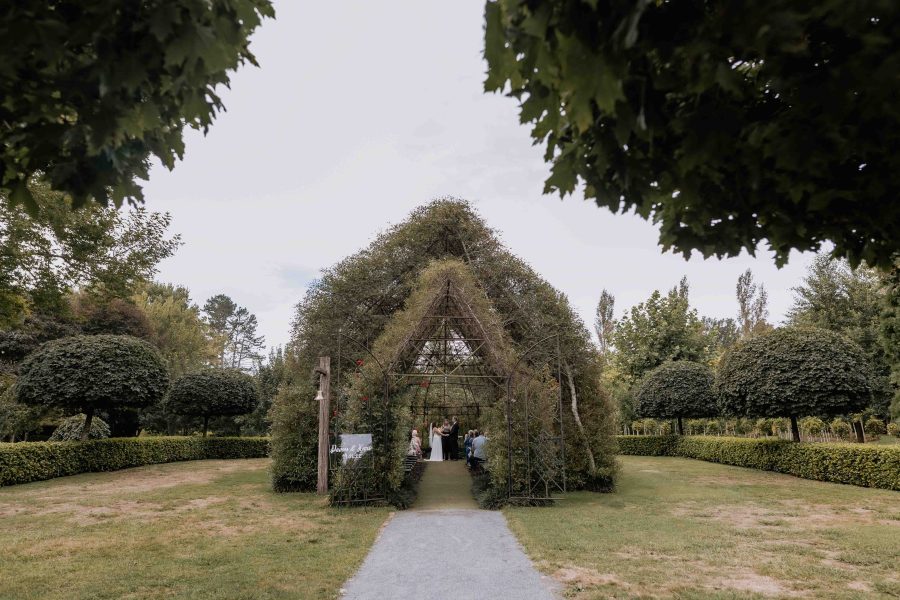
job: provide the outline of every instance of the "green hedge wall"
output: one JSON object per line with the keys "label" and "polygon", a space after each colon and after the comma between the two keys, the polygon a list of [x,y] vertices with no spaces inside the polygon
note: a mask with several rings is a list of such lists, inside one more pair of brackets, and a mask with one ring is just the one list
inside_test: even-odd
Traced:
{"label": "green hedge wall", "polygon": [[779,472],[807,479],[895,490],[900,490],[900,446],[871,446],[847,444],[799,443],[784,440],[702,436],[617,436],[620,455],[673,456],[691,458],[730,465]]}
{"label": "green hedge wall", "polygon": [[190,460],[213,459],[257,458],[269,456],[269,439],[258,437],[231,437],[215,438],[187,437],[147,437],[143,438],[115,438],[77,442],[40,442],[0,443],[0,486],[5,486],[89,472],[110,471],[144,465]]}

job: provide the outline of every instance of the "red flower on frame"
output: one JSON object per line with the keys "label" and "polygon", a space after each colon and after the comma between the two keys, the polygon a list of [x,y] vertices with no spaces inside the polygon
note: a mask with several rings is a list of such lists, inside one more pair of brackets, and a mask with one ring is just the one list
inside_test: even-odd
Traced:
{"label": "red flower on frame", "polygon": [[356,362],[356,365],[360,367],[364,365],[364,361],[362,359],[358,359],[354,362]]}
{"label": "red flower on frame", "polygon": [[423,388],[428,388],[430,384],[430,381],[424,380],[426,381],[421,381],[419,385]]}
{"label": "red flower on frame", "polygon": [[369,397],[367,396],[362,396],[361,399],[363,402],[367,402],[369,399]]}

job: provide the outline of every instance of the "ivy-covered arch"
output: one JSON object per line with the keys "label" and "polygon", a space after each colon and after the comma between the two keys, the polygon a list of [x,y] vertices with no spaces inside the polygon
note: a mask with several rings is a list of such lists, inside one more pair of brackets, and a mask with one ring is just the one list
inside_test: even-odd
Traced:
{"label": "ivy-covered arch", "polygon": [[[564,433],[565,464],[559,466],[570,489],[611,490],[615,470],[612,408],[599,386],[599,362],[587,330],[565,298],[519,259],[509,253],[467,203],[456,200],[440,200],[415,210],[408,220],[380,235],[369,247],[326,270],[297,307],[290,353],[297,368],[292,382],[281,391],[273,409],[273,485],[278,490],[308,490],[314,488],[315,426],[315,379],[309,370],[318,355],[336,356],[341,335],[366,343],[382,365],[389,365],[394,378],[387,396],[408,398],[414,386],[397,378],[423,354],[423,348],[409,342],[425,339],[430,298],[452,299],[455,308],[468,310],[475,319],[456,319],[451,326],[457,333],[479,327],[464,336],[487,340],[486,345],[469,349],[482,367],[503,384],[516,364],[527,364],[529,376],[513,378],[519,388],[510,394],[513,407],[527,386],[533,396],[551,398],[564,409],[559,416]],[[382,446],[403,453],[406,446],[391,437],[407,435],[411,422],[400,401],[368,404],[364,415],[359,399],[376,397],[358,386],[374,385],[376,363],[364,365],[354,383],[344,417],[356,426],[372,426],[364,420],[380,418],[389,425]],[[496,398],[486,416],[495,449],[509,444],[504,415],[507,391],[499,384]],[[397,489],[399,460],[383,456],[380,473],[386,474],[386,490]],[[509,472],[493,454],[490,467],[496,484],[505,479]],[[530,347],[526,362],[519,360]],[[553,337],[553,343],[539,343]]]}

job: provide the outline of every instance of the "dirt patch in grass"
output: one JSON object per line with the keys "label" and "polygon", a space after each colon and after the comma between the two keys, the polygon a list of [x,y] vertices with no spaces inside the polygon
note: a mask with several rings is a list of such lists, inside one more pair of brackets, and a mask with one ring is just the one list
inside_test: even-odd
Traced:
{"label": "dirt patch in grass", "polygon": [[872,592],[873,590],[870,584],[864,581],[853,581],[847,584],[847,588],[855,591],[866,592]]}
{"label": "dirt patch in grass", "polygon": [[749,502],[738,504],[729,504],[712,507],[693,502],[683,502],[672,507],[670,513],[675,517],[685,517],[697,519],[710,519],[724,523],[730,526],[745,529],[771,530],[771,528],[806,529],[853,525],[895,525],[891,520],[877,518],[879,513],[875,510],[856,507],[850,507],[845,510],[836,510],[832,506],[808,503],[792,500],[785,500],[773,505],[764,506]]}
{"label": "dirt patch in grass", "polygon": [[778,581],[770,577],[758,574],[751,571],[747,571],[739,574],[730,576],[717,581],[706,586],[715,589],[723,589],[754,593],[766,596],[777,596],[790,593],[791,597],[798,597],[797,593],[792,591],[785,587]]}
{"label": "dirt patch in grass", "polygon": [[40,517],[58,515],[66,517],[66,522],[74,525],[89,526],[117,520],[138,518],[147,522],[167,517],[171,517],[189,511],[200,510],[226,502],[228,498],[216,496],[191,499],[175,505],[165,505],[154,502],[139,500],[127,500],[107,501],[101,506],[69,502],[56,503],[43,506],[18,506],[9,513],[22,516]]}
{"label": "dirt patch in grass", "polygon": [[573,565],[568,565],[563,567],[558,568],[552,575],[555,580],[567,586],[571,586],[582,589],[592,587],[597,587],[607,585],[611,585],[623,588],[627,588],[631,585],[619,579],[615,574],[607,573],[602,573],[593,569],[586,568]]}
{"label": "dirt patch in grass", "polygon": [[[184,463],[172,463],[139,467],[112,472],[89,474],[90,481],[85,482],[85,476],[69,477],[8,488],[3,488],[5,493],[15,488],[17,501],[28,498],[38,501],[56,500],[61,494],[76,499],[114,494],[115,495],[141,493],[185,485],[210,483],[224,475],[245,471],[258,471],[262,465],[267,464],[268,459],[246,459],[244,460],[220,460],[190,461],[195,467],[191,469],[179,468]],[[3,502],[0,506],[0,511],[9,506]],[[52,483],[52,488],[46,487]]]}

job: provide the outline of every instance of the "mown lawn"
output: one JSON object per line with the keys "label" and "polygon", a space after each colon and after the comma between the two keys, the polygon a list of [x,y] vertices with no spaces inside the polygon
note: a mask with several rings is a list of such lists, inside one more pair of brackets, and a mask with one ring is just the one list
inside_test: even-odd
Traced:
{"label": "mown lawn", "polygon": [[657,598],[714,599],[796,597],[813,599],[900,598],[900,493],[803,480],[789,476],[680,458],[662,457],[620,457],[622,469],[617,494],[572,493],[554,507],[543,509],[506,509],[509,523],[539,568],[563,583],[567,597],[583,600],[605,598]]}
{"label": "mown lawn", "polygon": [[388,509],[333,510],[325,506],[323,499],[307,494],[274,494],[269,487],[266,459],[197,461],[136,468],[112,473],[88,474],[0,489],[0,596],[4,599],[137,599],[152,598],[233,599],[332,598],[361,562],[388,514]]}

